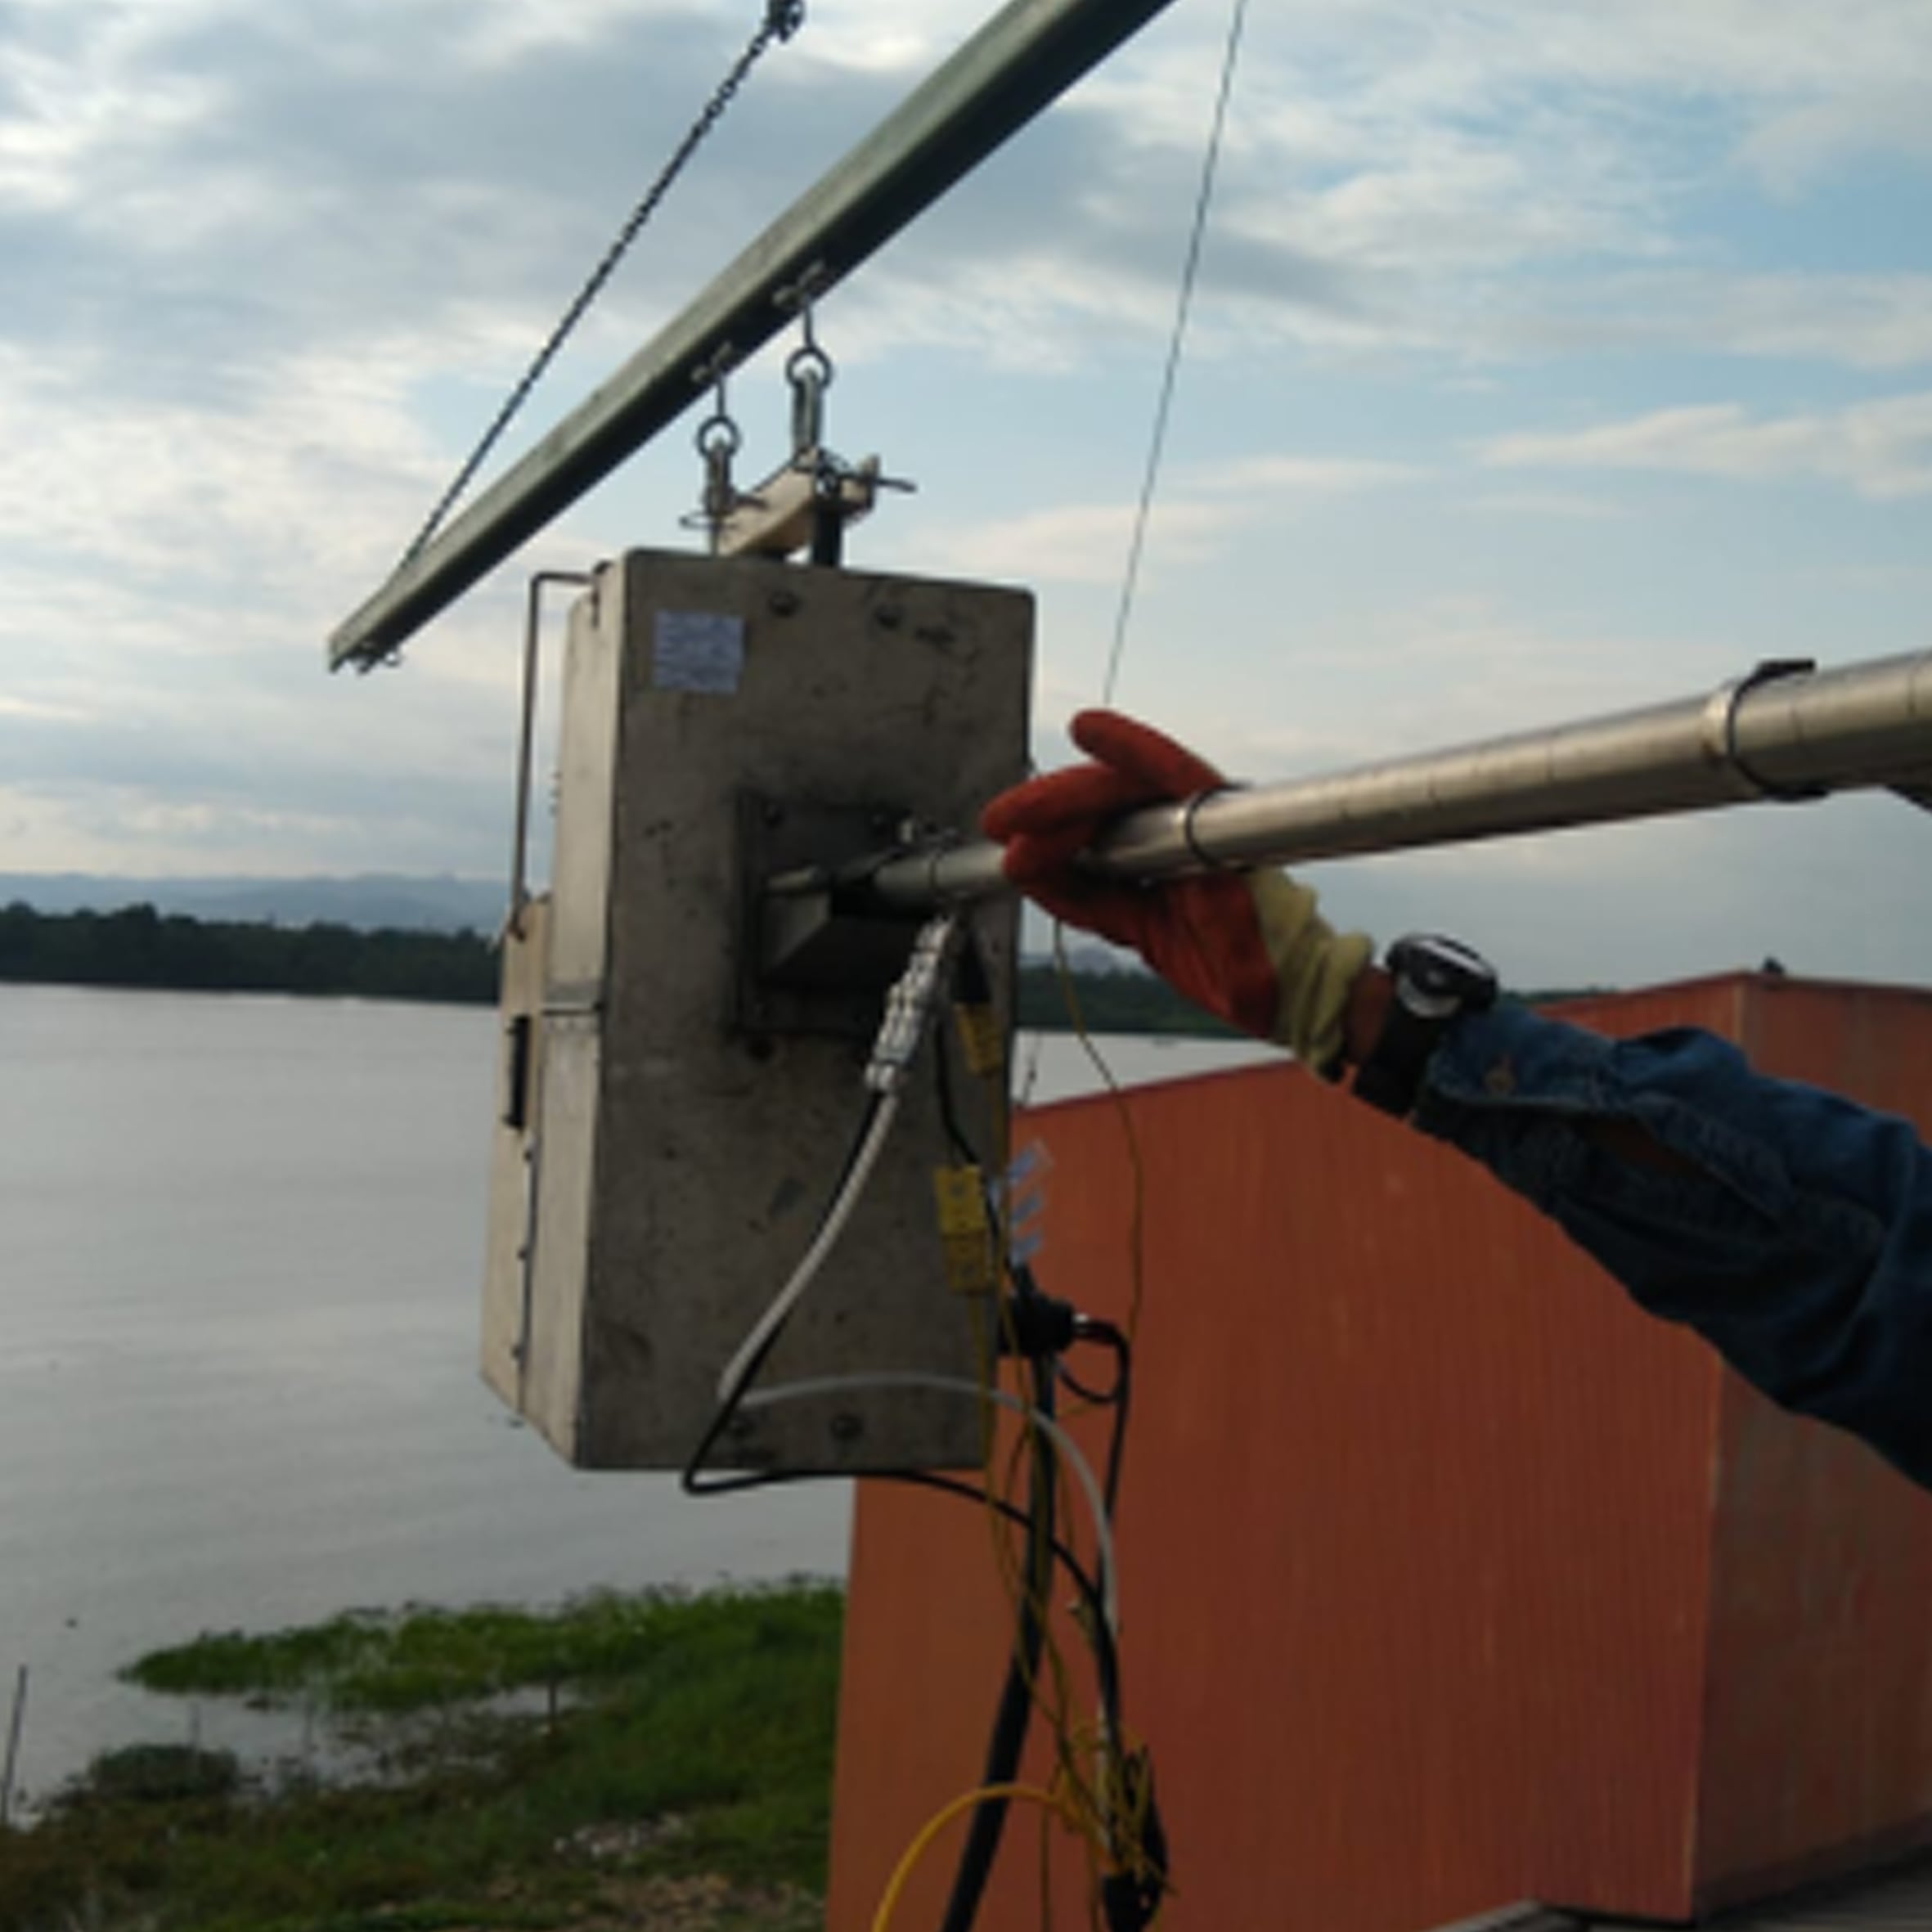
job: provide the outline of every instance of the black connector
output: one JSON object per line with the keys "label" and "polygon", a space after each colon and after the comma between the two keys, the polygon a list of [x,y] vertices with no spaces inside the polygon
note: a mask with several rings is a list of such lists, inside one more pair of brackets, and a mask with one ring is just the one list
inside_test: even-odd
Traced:
{"label": "black connector", "polygon": [[1154,1794],[1152,1762],[1144,1748],[1129,1753],[1119,1764],[1130,1808],[1138,1817],[1134,1867],[1108,1872],[1100,1883],[1100,1903],[1108,1932],[1143,1932],[1154,1920],[1167,1891],[1168,1844]]}
{"label": "black connector", "polygon": [[1015,1294],[1007,1304],[1000,1326],[1000,1352],[1030,1359],[1063,1353],[1075,1340],[1081,1319],[1071,1304],[1032,1290]]}
{"label": "black connector", "polygon": [[1103,1877],[1101,1883],[1101,1910],[1108,1932],[1144,1932],[1157,1912],[1165,1888],[1156,1880],[1141,1880],[1127,1872],[1115,1872]]}

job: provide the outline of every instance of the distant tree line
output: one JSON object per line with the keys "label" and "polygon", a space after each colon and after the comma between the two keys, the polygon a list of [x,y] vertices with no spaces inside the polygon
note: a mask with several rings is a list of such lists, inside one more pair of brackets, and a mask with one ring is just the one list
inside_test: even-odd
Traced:
{"label": "distant tree line", "polygon": [[1130,968],[1097,972],[1072,968],[1064,977],[1053,964],[1022,964],[1018,975],[1018,1020],[1022,1028],[1046,1031],[1073,1031],[1076,1008],[1081,1022],[1090,1031],[1234,1038],[1236,1031],[1188,1001],[1153,974]]}
{"label": "distant tree line", "polygon": [[[18,901],[0,910],[0,981],[195,991],[247,991],[485,1004],[496,1000],[500,966],[493,946],[473,931],[362,930],[331,922],[296,926],[164,916],[142,903],[110,913],[43,914]],[[1064,1032],[1079,1022],[1095,1031],[1233,1038],[1235,1030],[1192,1004],[1153,974],[1130,968],[1098,971],[1038,962],[1021,965],[1018,986],[1018,1024],[1029,1030]],[[1588,988],[1516,995],[1533,1004],[1577,998],[1602,989]]]}
{"label": "distant tree line", "polygon": [[[294,926],[160,915],[150,904],[134,905],[111,913],[43,914],[18,901],[0,910],[0,982],[489,1003],[496,998],[499,964],[492,946],[477,933],[388,929],[366,932],[331,922]],[[1151,973],[1072,968],[1065,977],[1049,963],[1022,965],[1018,979],[1020,1025],[1047,1031],[1072,1030],[1075,1004],[1085,1026],[1095,1031],[1232,1037],[1231,1029],[1186,1001]]]}
{"label": "distant tree line", "polygon": [[489,1002],[496,995],[498,966],[491,946],[474,932],[362,931],[330,923],[288,928],[267,923],[205,922],[183,916],[163,917],[146,903],[106,914],[43,914],[17,901],[0,911],[0,981],[179,990],[275,992],[388,999]]}

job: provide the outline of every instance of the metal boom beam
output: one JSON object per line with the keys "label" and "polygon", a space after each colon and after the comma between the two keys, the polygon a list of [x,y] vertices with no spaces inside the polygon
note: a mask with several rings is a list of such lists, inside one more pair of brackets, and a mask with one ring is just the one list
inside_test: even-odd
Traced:
{"label": "metal boom beam", "polygon": [[705,371],[742,361],[785,326],[793,310],[785,294],[809,277],[815,295],[835,285],[1067,89],[1170,4],[1171,0],[1013,0],[752,244],[652,340],[338,627],[329,641],[330,665],[369,664],[387,655],[699,399]]}
{"label": "metal boom beam", "polygon": [[[1224,865],[1294,864],[1708,809],[1759,800],[1808,798],[1855,788],[1890,787],[1924,804],[1932,793],[1932,651],[1813,673],[1806,666],[1770,665],[1709,695],[1268,787],[1233,789],[1137,812],[1118,824],[1089,855],[1096,871],[1143,879]],[[1005,889],[997,846],[984,842],[853,868],[879,900],[910,910],[991,896]],[[806,888],[810,880],[772,881],[774,891]]]}

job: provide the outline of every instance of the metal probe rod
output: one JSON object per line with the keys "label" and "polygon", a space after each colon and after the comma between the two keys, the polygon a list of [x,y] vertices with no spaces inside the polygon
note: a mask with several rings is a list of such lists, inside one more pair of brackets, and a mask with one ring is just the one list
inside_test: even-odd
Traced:
{"label": "metal probe rod", "polygon": [[[1290,865],[1879,786],[1919,793],[1932,779],[1932,651],[1819,672],[1772,665],[1705,696],[1268,787],[1223,791],[1134,813],[1107,834],[1088,856],[1099,873],[1144,879],[1221,865]],[[1005,890],[998,846],[984,842],[860,867],[878,900],[910,911],[989,896]],[[771,882],[774,892],[804,888],[810,881],[802,875]]]}
{"label": "metal probe rod", "polygon": [[1012,0],[867,137],[805,193],[613,375],[339,627],[328,644],[330,667],[379,662],[702,397],[710,375],[744,361],[792,319],[802,288],[820,299],[1172,0]]}

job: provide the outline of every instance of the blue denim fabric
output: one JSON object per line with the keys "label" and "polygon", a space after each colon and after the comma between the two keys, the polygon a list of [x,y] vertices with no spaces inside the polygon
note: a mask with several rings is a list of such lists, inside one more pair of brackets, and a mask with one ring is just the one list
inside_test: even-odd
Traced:
{"label": "blue denim fabric", "polygon": [[[1732,1046],[1708,1033],[1682,1028],[1617,1042],[1509,1004],[1458,1019],[1431,1058],[1416,1125],[1471,1155],[1556,1220],[1651,1313],[1693,1326],[1746,1377],[1780,1404],[1855,1433],[1917,1482],[1932,1489],[1932,1155],[1908,1123],[1865,1110],[1826,1092],[1756,1074]],[[1692,1175],[1633,1166],[1577,1133],[1579,1121],[1632,1120],[1701,1170]]]}

